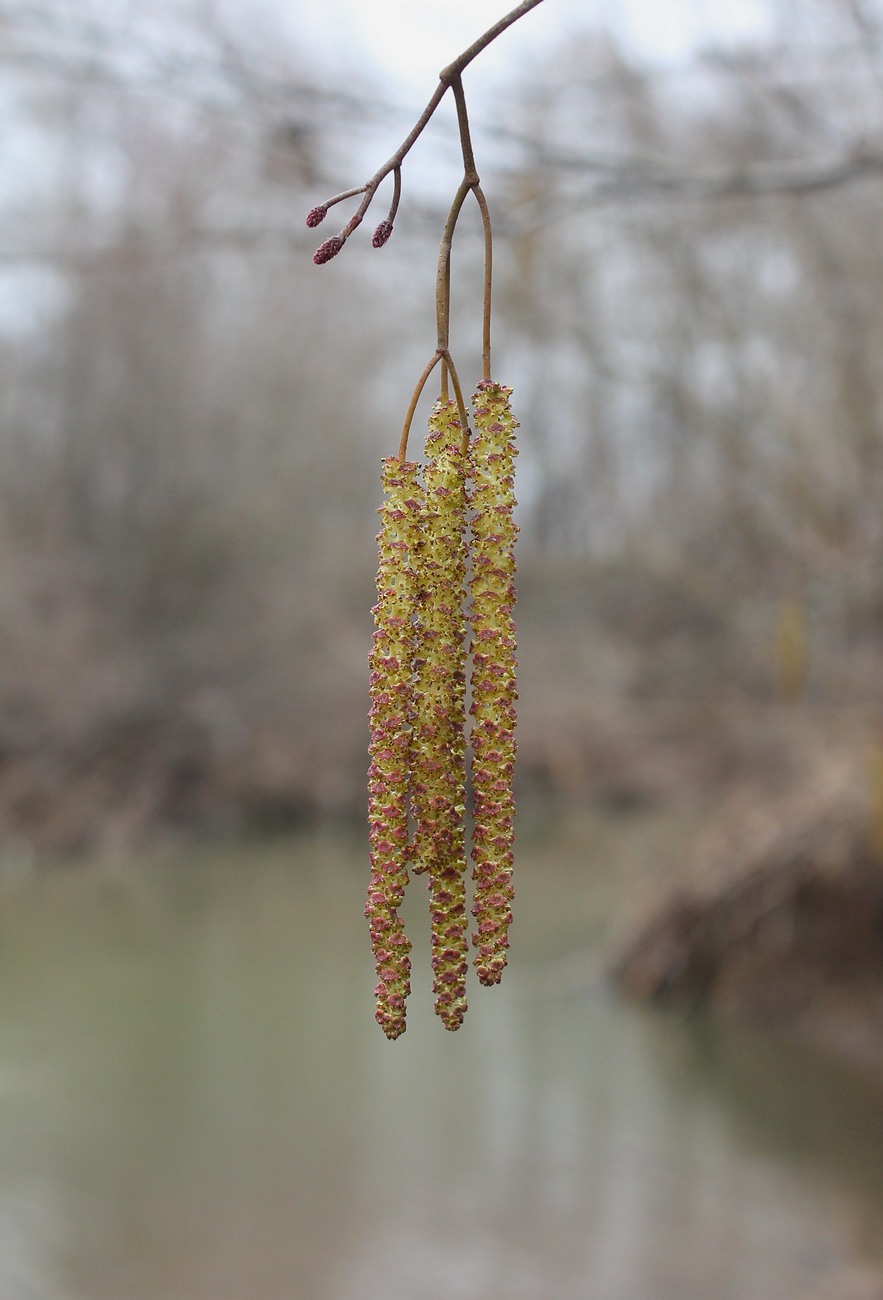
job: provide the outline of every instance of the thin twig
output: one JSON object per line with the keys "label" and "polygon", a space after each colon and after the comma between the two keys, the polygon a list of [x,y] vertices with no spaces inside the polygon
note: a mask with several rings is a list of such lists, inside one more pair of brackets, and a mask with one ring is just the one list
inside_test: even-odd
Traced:
{"label": "thin twig", "polygon": [[461,77],[458,75],[451,80],[451,86],[455,100],[458,120],[458,127],[464,167],[464,178],[472,185],[478,184],[479,180],[473,152],[466,100]]}
{"label": "thin twig", "polygon": [[[457,76],[452,83],[457,109],[460,139],[464,165],[464,176],[456,193],[446,221],[440,245],[437,275],[436,302],[438,348],[445,349],[449,347],[451,278],[451,250],[454,231],[467,194],[472,190],[477,200],[483,223],[485,248],[484,269],[482,345],[483,379],[490,380],[492,253],[492,231],[488,205],[480,185],[471,142],[467,105],[461,79]],[[446,373],[443,369],[442,396],[447,397]]]}
{"label": "thin twig", "polygon": [[[457,196],[471,188],[478,203],[483,225],[485,250],[484,255],[483,317],[482,340],[483,379],[490,380],[492,253],[492,232],[488,204],[481,188],[472,146],[467,106],[461,78],[458,74],[451,83],[456,103],[460,141],[464,167],[464,178]],[[446,327],[450,293],[450,247],[456,222],[463,199],[459,203],[455,199],[442,242],[442,250],[446,255],[447,292]]]}
{"label": "thin twig", "polygon": [[454,197],[445,225],[439,249],[436,290],[437,346],[443,350],[449,347],[451,249],[454,231],[463,204],[472,186],[468,178],[464,177]]}
{"label": "thin twig", "polygon": [[334,256],[362,221],[380,184],[391,171],[398,172],[404,159],[431,119],[448,89],[459,82],[462,71],[490,44],[510,26],[527,13],[539,5],[544,0],[523,0],[518,6],[492,26],[439,74],[439,83],[423,111],[401,145],[364,185],[322,203],[314,211],[331,206],[345,196],[351,197],[359,193],[365,194],[362,201],[345,226],[333,240],[336,245]]}
{"label": "thin twig", "polygon": [[322,206],[329,208],[344,200],[345,200],[364,192],[365,185],[353,188],[340,193],[324,201]]}
{"label": "thin twig", "polygon": [[484,269],[483,302],[482,347],[483,380],[491,381],[491,310],[493,242],[489,206],[480,185],[476,184],[473,188],[473,193],[478,204],[482,219],[484,234]]}
{"label": "thin twig", "polygon": [[461,446],[464,456],[468,448],[470,433],[467,412],[462,389],[450,352],[445,350],[444,356],[445,370],[449,373],[455,394],[461,426]]}
{"label": "thin twig", "polygon": [[391,226],[394,222],[401,196],[402,183],[401,176],[401,168],[397,166],[394,170],[394,191],[393,196],[387,216],[387,220]]}
{"label": "thin twig", "polygon": [[413,418],[419,400],[423,390],[434,368],[444,358],[450,365],[450,358],[445,349],[437,349],[422,373],[413,393],[406,415],[401,436],[398,457],[401,462],[406,460],[408,439]]}
{"label": "thin twig", "polygon": [[[470,434],[467,411],[461,384],[451,354],[447,347],[439,347],[426,365],[416,385],[406,414],[399,446],[398,459],[404,461],[407,455],[407,447],[410,431],[417,405],[427,382],[433,370],[441,361],[444,377],[449,376],[453,386],[461,424],[463,450],[467,448]],[[446,379],[443,383],[442,399],[447,400]]]}
{"label": "thin twig", "polygon": [[538,6],[543,0],[523,0],[519,5],[490,28],[440,73],[440,83],[447,85],[464,71],[468,64],[505,30],[528,12]]}

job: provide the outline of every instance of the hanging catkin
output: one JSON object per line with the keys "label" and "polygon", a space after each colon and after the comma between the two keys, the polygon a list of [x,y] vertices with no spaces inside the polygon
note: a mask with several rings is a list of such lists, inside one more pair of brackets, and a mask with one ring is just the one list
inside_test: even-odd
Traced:
{"label": "hanging catkin", "polygon": [[408,810],[414,704],[413,662],[417,595],[414,568],[423,504],[417,464],[392,458],[383,461],[381,478],[386,499],[380,509],[378,600],[373,610],[376,627],[370,659],[371,731],[369,781],[369,818],[371,874],[365,914],[369,922],[378,981],[375,991],[377,1020],[389,1038],[397,1038],[405,1029],[405,1001],[410,991],[410,944],[398,913],[408,878]]}
{"label": "hanging catkin", "polygon": [[[369,785],[371,876],[366,910],[377,972],[376,1019],[390,1039],[405,1031],[405,1002],[410,990],[410,946],[399,913],[410,869],[427,875],[430,897],[433,986],[436,1010],[447,1029],[459,1029],[466,1011],[466,979],[468,971],[465,814],[466,758],[465,668],[467,639],[471,650],[471,747],[474,964],[482,984],[498,984],[506,964],[512,897],[515,738],[514,509],[514,429],[507,387],[484,381],[473,398],[475,431],[466,454],[457,403],[439,400],[430,417],[422,484],[418,464],[393,458],[384,461],[374,642],[371,654],[371,731]],[[471,513],[471,567],[467,565],[467,513]],[[463,614],[468,567],[468,620]]]}
{"label": "hanging catkin", "polygon": [[514,621],[515,585],[514,458],[516,454],[513,437],[517,425],[509,406],[510,388],[488,381],[481,383],[472,401],[475,429],[470,445],[472,558],[470,623],[472,662],[472,759],[471,768],[474,814],[472,841],[475,967],[483,984],[498,984],[506,963],[511,919],[514,805],[512,784],[515,758],[516,685],[516,631]]}
{"label": "hanging catkin", "polygon": [[420,554],[417,658],[415,664],[417,707],[413,746],[412,805],[416,823],[411,859],[415,872],[428,871],[431,912],[433,988],[436,1011],[448,1030],[459,1028],[466,1010],[465,986],[468,962],[465,874],[465,623],[463,610],[466,569],[466,497],[463,434],[456,403],[439,401],[431,414],[426,442],[425,503]]}

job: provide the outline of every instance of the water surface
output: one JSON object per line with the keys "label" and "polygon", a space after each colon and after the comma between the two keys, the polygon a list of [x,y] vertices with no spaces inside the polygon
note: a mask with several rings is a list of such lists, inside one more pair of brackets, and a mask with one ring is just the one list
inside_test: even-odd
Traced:
{"label": "water surface", "polygon": [[[523,846],[514,960],[500,989],[473,989],[465,1027],[449,1035],[431,1013],[425,944],[418,944],[408,1034],[389,1045],[372,1021],[371,965],[361,908],[365,872],[360,845],[321,837],[260,848],[186,854],[158,866],[58,871],[6,892],[0,916],[0,1295],[8,1300],[480,1300],[775,1300],[808,1295],[857,1261],[870,1261],[883,1235],[883,1106],[872,1085],[805,1052],[741,1031],[659,1017],[617,1001],[601,979],[601,956],[617,875],[615,834],[592,848]],[[423,926],[424,884],[417,880],[408,918],[413,930]]]}

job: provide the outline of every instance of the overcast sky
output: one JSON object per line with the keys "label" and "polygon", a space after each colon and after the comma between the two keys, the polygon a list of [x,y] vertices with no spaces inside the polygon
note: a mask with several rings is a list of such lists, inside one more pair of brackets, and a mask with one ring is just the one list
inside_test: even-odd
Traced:
{"label": "overcast sky", "polygon": [[[293,32],[310,39],[324,56],[348,62],[361,52],[399,82],[424,91],[442,67],[513,6],[513,0],[322,0],[321,5],[302,0],[288,9]],[[481,57],[486,74],[505,67],[515,54],[541,58],[544,50],[581,25],[606,25],[646,59],[672,61],[683,57],[700,42],[739,40],[762,34],[767,28],[768,6],[765,0],[731,0],[723,6],[704,0],[546,0],[505,34]]]}

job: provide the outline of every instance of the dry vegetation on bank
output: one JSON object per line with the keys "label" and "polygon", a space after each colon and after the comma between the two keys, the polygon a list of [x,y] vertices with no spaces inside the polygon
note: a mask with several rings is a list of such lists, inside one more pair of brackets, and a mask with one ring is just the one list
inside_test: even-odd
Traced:
{"label": "dry vegetation on bank", "polygon": [[798,787],[786,797],[732,796],[708,836],[697,845],[693,860],[649,911],[618,963],[616,978],[630,994],[682,1009],[724,1012],[796,1035],[880,1071],[883,1067],[883,778],[880,747],[850,752],[833,748],[816,750]]}

